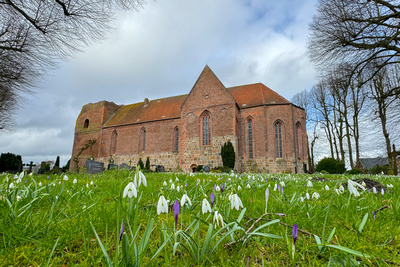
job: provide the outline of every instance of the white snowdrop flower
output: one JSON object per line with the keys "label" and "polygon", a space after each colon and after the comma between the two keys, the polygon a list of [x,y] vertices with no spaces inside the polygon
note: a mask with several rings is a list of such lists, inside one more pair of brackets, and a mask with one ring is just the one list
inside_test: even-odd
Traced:
{"label": "white snowdrop flower", "polygon": [[55,187],[56,186],[55,183],[53,183],[51,184]]}
{"label": "white snowdrop flower", "polygon": [[315,197],[315,199],[319,199],[320,198],[320,194],[316,192],[314,192],[312,196],[313,200]]}
{"label": "white snowdrop flower", "polygon": [[268,185],[269,189],[271,187],[269,183]]}
{"label": "white snowdrop flower", "polygon": [[231,178],[228,178],[228,181],[231,181]]}
{"label": "white snowdrop flower", "polygon": [[167,186],[167,182],[165,180],[163,183],[163,186]]}
{"label": "white snowdrop flower", "polygon": [[55,198],[58,199],[58,195],[56,195]]}
{"label": "white snowdrop flower", "polygon": [[194,173],[192,172],[191,171],[189,175],[192,177],[194,176]]}
{"label": "white snowdrop flower", "polygon": [[242,190],[241,186],[239,184],[238,189],[238,191]]}
{"label": "white snowdrop flower", "polygon": [[86,185],[87,189],[89,186],[88,182]]}
{"label": "white snowdrop flower", "polygon": [[348,187],[350,194],[352,194],[356,197],[360,196],[360,195],[357,189],[355,188],[357,187],[362,188],[360,189],[365,190],[365,187],[364,187],[358,183],[355,182],[349,179],[348,180]]}
{"label": "white snowdrop flower", "polygon": [[231,209],[235,208],[238,211],[241,206],[243,209],[243,205],[241,200],[238,196],[237,194],[233,194],[230,198],[231,204]]}
{"label": "white snowdrop flower", "polygon": [[278,190],[277,189],[277,184],[275,183],[274,187],[274,191]]}
{"label": "white snowdrop flower", "polygon": [[341,193],[342,192],[338,189],[335,189],[335,191],[339,196]]}
{"label": "white snowdrop flower", "polygon": [[209,212],[211,213],[211,206],[207,199],[205,197],[202,202],[202,214]]}
{"label": "white snowdrop flower", "polygon": [[384,190],[385,189],[381,188],[381,193],[383,197],[384,195]]}
{"label": "white snowdrop flower", "polygon": [[172,183],[173,181],[171,178],[169,182]]}
{"label": "white snowdrop flower", "polygon": [[16,181],[17,185],[19,183],[21,183],[21,179],[19,177]]}
{"label": "white snowdrop flower", "polygon": [[59,181],[59,184],[61,184],[61,181]]}
{"label": "white snowdrop flower", "polygon": [[90,185],[93,185],[94,184],[92,180],[90,183]]}
{"label": "white snowdrop flower", "polygon": [[387,184],[388,189],[389,188],[393,188],[393,185],[391,184]]}
{"label": "white snowdrop flower", "polygon": [[179,182],[179,179],[176,177],[175,181],[178,182]]}
{"label": "white snowdrop flower", "polygon": [[307,187],[313,187],[313,185],[311,181],[309,180],[307,183]]}
{"label": "white snowdrop flower", "polygon": [[14,184],[15,183],[10,183],[9,188],[12,189],[15,187]]}
{"label": "white snowdrop flower", "polygon": [[375,195],[377,194],[377,191],[376,187],[373,187],[372,190]]}
{"label": "white snowdrop flower", "polygon": [[21,198],[18,194],[16,197],[17,201],[20,201],[21,199]]}
{"label": "white snowdrop flower", "polygon": [[77,183],[77,179],[75,178],[73,181],[74,185],[75,184]]}
{"label": "white snowdrop flower", "polygon": [[38,185],[41,186],[42,186],[42,183],[40,181]]}
{"label": "white snowdrop flower", "polygon": [[303,202],[304,202],[304,197],[300,197],[300,201]]}
{"label": "white snowdrop flower", "polygon": [[134,184],[136,188],[139,188],[142,182],[144,186],[147,186],[147,181],[145,176],[141,171],[137,171],[139,172],[135,173],[134,180]]}
{"label": "white snowdrop flower", "polygon": [[167,201],[168,205],[170,202],[169,198]]}
{"label": "white snowdrop flower", "polygon": [[157,214],[160,215],[162,213],[168,213],[168,205],[166,200],[164,196],[160,196],[157,206]]}
{"label": "white snowdrop flower", "polygon": [[219,211],[215,211],[213,221],[215,229],[217,225],[219,228],[220,223],[222,228],[223,226],[224,228],[224,224],[223,220],[222,215],[217,212]]}
{"label": "white snowdrop flower", "polygon": [[178,193],[180,190],[180,186],[177,186],[176,189]]}
{"label": "white snowdrop flower", "polygon": [[18,175],[15,174],[14,176],[14,180],[18,179],[19,178]]}
{"label": "white snowdrop flower", "polygon": [[280,184],[283,188],[285,185],[284,181],[281,181]]}
{"label": "white snowdrop flower", "polygon": [[82,209],[86,209],[86,205],[85,204],[82,208]]}
{"label": "white snowdrop flower", "polygon": [[235,176],[234,172],[231,172],[230,177],[234,177]]}
{"label": "white snowdrop flower", "polygon": [[203,179],[203,183],[205,183],[205,179]]}
{"label": "white snowdrop flower", "polygon": [[366,185],[364,181],[360,184],[364,187],[366,187]]}
{"label": "white snowdrop flower", "polygon": [[309,201],[310,197],[310,196],[308,192],[306,194],[306,199],[308,199]]}
{"label": "white snowdrop flower", "polygon": [[187,201],[190,207],[192,204],[190,198],[186,195],[188,194],[184,194],[181,199],[181,207],[182,205],[182,208]]}
{"label": "white snowdrop flower", "polygon": [[133,182],[130,182],[125,188],[123,193],[123,197],[124,199],[127,195],[129,198],[133,198],[131,197],[133,196],[137,197],[137,191],[136,187]]}
{"label": "white snowdrop flower", "polygon": [[247,188],[251,188],[250,184],[247,184],[246,186]]}
{"label": "white snowdrop flower", "polygon": [[171,186],[171,190],[175,190],[175,186],[172,182]]}
{"label": "white snowdrop flower", "polygon": [[66,175],[64,175],[63,180],[67,181],[68,180],[68,176]]}
{"label": "white snowdrop flower", "polygon": [[339,189],[340,193],[344,193],[344,189],[343,185],[340,185],[338,191]]}
{"label": "white snowdrop flower", "polygon": [[329,191],[329,186],[327,185],[325,185],[325,190],[328,191]]}
{"label": "white snowdrop flower", "polygon": [[220,187],[218,185],[215,187],[215,191],[220,192]]}
{"label": "white snowdrop flower", "polygon": [[22,179],[24,177],[25,173],[26,172],[21,172],[19,175],[19,179]]}

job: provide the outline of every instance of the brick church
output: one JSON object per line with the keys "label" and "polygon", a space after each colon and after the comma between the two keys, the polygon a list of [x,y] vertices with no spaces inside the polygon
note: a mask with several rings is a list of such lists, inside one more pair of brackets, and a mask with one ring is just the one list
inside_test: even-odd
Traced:
{"label": "brick church", "polygon": [[[83,106],[76,123],[72,157],[79,155],[78,167],[83,167],[89,158],[108,164],[112,156],[115,164],[123,163],[136,165],[140,157],[144,161],[149,157],[152,165],[163,165],[166,170],[178,171],[176,170],[191,171],[199,165],[207,165],[212,168],[222,166],[221,147],[228,140],[233,144],[236,156],[235,170],[239,172],[247,172],[280,173],[284,172],[302,173],[306,170],[308,161],[305,110],[296,106],[263,84],[259,83],[226,88],[207,65],[195,83],[189,94],[152,100],[146,99],[142,102],[129,105],[118,105],[112,102],[104,101]],[[91,147],[81,152],[82,148],[92,139],[97,140]],[[71,171],[77,167],[75,162],[71,161]]]}

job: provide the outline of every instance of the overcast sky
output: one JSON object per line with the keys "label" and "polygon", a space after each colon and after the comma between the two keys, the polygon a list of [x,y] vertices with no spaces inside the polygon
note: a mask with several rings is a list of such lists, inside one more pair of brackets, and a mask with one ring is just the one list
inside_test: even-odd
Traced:
{"label": "overcast sky", "polygon": [[35,94],[26,98],[26,102],[16,115],[16,126],[14,131],[0,136],[1,153],[11,152],[22,156],[23,162],[54,160],[57,155],[61,156],[61,166],[71,157],[75,123],[83,105],[104,100],[112,101],[118,104],[127,104],[142,102],[144,98],[154,99],[183,94],[188,94],[206,64],[210,67],[226,87],[261,82],[289,100],[295,94],[305,89],[310,89],[314,83],[315,72],[313,66],[308,59],[305,46],[308,38],[308,25],[315,11],[316,0],[282,0],[278,1],[256,0],[161,0],[153,1],[149,0],[143,9],[119,14],[115,26],[115,30],[109,34],[106,40],[88,47],[67,62],[62,62],[57,70],[50,72],[43,80],[39,88],[34,88]]}

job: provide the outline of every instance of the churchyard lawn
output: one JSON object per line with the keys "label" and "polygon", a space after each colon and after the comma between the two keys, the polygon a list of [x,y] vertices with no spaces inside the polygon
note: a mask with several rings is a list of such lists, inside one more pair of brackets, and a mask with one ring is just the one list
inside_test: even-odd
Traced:
{"label": "churchyard lawn", "polygon": [[[142,173],[126,170],[111,170],[98,174],[22,175],[0,174],[0,266],[317,266],[330,264],[334,266],[391,266],[400,264],[400,186],[399,177],[387,176],[361,176],[315,174],[311,175],[269,174],[198,174],[192,175],[181,173]],[[365,178],[371,179],[381,184],[372,184],[367,179],[355,184],[347,180]]]}

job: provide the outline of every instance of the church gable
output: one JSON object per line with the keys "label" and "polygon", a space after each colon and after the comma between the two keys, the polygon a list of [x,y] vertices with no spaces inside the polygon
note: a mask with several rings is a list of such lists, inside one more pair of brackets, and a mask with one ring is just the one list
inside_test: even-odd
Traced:
{"label": "church gable", "polygon": [[218,105],[231,104],[235,104],[235,100],[218,78],[207,65],[203,70],[181,107],[181,111],[194,110],[201,110],[210,107]]}

